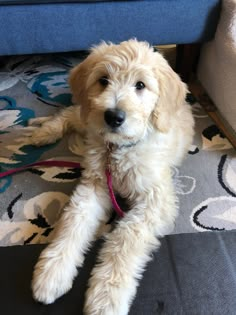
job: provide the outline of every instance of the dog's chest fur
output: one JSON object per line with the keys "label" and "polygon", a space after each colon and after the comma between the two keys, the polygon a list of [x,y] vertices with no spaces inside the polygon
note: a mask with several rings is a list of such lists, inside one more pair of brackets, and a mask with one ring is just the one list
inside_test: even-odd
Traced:
{"label": "dog's chest fur", "polygon": [[115,148],[109,151],[106,147],[92,147],[87,151],[86,158],[86,168],[90,170],[91,176],[95,176],[97,179],[101,180],[106,184],[105,170],[109,167],[111,172],[113,189],[117,193],[122,197],[131,200],[135,200],[136,196],[141,194],[145,191],[151,190],[157,183],[158,174],[162,163],[158,163],[158,159],[154,145],[141,145],[139,144],[134,146],[128,147]]}

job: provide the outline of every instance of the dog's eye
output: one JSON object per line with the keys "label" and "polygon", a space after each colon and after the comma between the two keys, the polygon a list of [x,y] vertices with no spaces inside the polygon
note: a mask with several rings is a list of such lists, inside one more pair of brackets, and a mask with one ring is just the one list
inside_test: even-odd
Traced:
{"label": "dog's eye", "polygon": [[99,83],[104,87],[105,87],[109,84],[109,80],[107,76],[104,76],[99,79]]}
{"label": "dog's eye", "polygon": [[141,81],[138,81],[135,86],[137,90],[141,90],[145,88],[145,84]]}

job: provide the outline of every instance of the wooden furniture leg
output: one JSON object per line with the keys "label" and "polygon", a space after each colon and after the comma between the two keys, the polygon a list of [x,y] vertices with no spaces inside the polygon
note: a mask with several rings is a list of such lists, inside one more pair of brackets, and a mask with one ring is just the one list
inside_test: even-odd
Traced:
{"label": "wooden furniture leg", "polygon": [[183,81],[187,83],[190,80],[192,72],[194,72],[195,71],[199,56],[200,52],[200,44],[179,44],[181,45],[177,45],[176,62],[176,71],[181,77]]}

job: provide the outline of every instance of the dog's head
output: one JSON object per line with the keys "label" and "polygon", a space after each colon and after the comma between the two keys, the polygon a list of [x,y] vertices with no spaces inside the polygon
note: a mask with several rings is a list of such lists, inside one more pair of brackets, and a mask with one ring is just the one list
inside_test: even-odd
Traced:
{"label": "dog's head", "polygon": [[93,48],[90,55],[80,64],[71,71],[70,80],[70,84],[75,102],[81,106],[81,117],[85,122],[90,130],[103,137],[104,141],[119,144],[127,144],[139,141],[149,132],[157,131],[162,132],[167,132],[171,126],[171,121],[179,107],[184,103],[186,93],[186,89],[185,85],[171,68],[161,54],[155,52],[147,43],[134,40],[130,40],[117,45],[103,43]]}

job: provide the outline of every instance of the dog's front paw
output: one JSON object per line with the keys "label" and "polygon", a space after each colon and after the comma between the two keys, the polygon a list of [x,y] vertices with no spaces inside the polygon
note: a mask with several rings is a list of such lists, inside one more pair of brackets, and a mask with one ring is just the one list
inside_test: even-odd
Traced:
{"label": "dog's front paw", "polygon": [[93,281],[90,282],[90,286],[86,294],[86,300],[84,310],[84,314],[89,315],[127,315],[129,311],[129,293],[126,289],[121,286],[118,286],[107,283],[101,279],[97,283]]}
{"label": "dog's front paw", "polygon": [[58,298],[63,295],[71,289],[73,282],[73,280],[77,273],[77,270],[75,266],[68,266],[63,258],[59,259],[58,257],[54,258],[43,258],[39,260],[35,267],[33,276],[32,285],[33,296],[35,300],[44,304],[50,304],[54,302]]}

